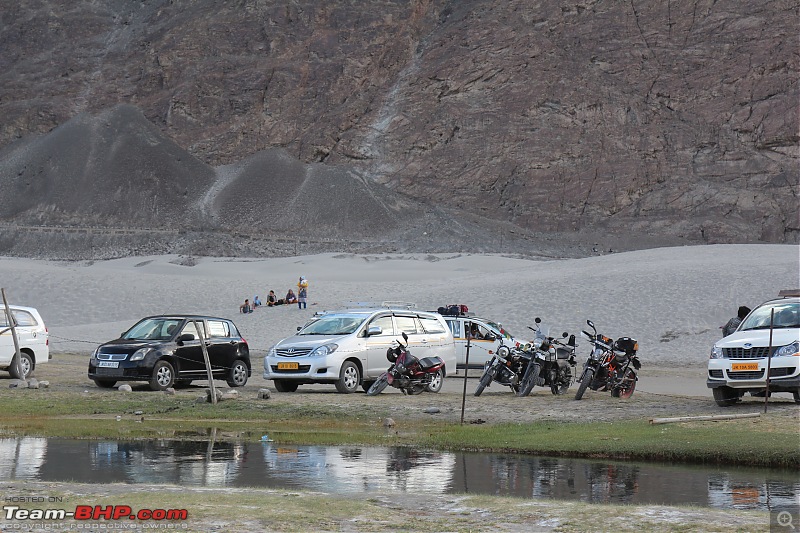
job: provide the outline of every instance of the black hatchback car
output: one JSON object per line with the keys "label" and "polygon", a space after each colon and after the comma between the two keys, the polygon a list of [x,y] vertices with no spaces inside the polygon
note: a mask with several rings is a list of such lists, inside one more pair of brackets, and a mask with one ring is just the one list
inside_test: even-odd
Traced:
{"label": "black hatchback car", "polygon": [[119,381],[148,381],[152,390],[163,390],[176,385],[187,385],[193,380],[207,380],[207,374],[201,341],[204,337],[214,379],[225,379],[230,387],[243,387],[251,374],[251,367],[248,344],[230,319],[191,315],[165,315],[144,318],[122,334],[120,338],[101,345],[93,353],[89,363],[88,376],[101,388],[111,388]]}

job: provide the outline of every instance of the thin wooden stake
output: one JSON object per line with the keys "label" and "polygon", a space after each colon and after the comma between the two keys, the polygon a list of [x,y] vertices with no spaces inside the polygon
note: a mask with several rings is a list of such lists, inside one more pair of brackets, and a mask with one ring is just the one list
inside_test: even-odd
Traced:
{"label": "thin wooden stake", "polygon": [[461,417],[460,425],[464,425],[465,407],[465,403],[467,384],[467,380],[469,368],[469,356],[471,344],[471,335],[465,333],[467,338],[466,350],[465,365],[464,380],[462,396]]}
{"label": "thin wooden stake", "polygon": [[194,320],[195,326],[200,336],[201,343],[201,347],[204,358],[211,395],[211,404],[217,404],[217,399],[213,375],[211,367],[210,360],[207,349],[204,329],[204,325],[202,321]]}
{"label": "thin wooden stake", "polygon": [[774,313],[774,306],[771,310],[770,321],[770,325],[769,346],[767,356],[768,356],[767,367],[765,398],[764,409],[764,413],[767,413],[768,400],[770,395],[770,374],[773,344]]}
{"label": "thin wooden stake", "polygon": [[8,304],[4,288],[0,288],[0,294],[1,292],[6,315],[11,332],[16,354],[16,360],[17,374],[22,381],[26,381],[26,376],[24,374],[21,361],[21,352],[18,337],[16,331],[16,322]]}

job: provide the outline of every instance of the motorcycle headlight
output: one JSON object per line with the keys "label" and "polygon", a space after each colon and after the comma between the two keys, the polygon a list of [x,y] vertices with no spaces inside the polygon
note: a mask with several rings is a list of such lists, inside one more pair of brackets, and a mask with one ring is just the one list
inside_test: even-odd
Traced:
{"label": "motorcycle headlight", "polygon": [[592,353],[591,357],[593,358],[591,359],[599,359],[603,356],[604,350],[600,348],[595,348]]}
{"label": "motorcycle headlight", "polygon": [[132,361],[136,361],[143,360],[148,353],[154,349],[147,347],[146,348],[142,348],[138,350],[131,356],[129,360]]}
{"label": "motorcycle headlight", "polygon": [[793,343],[779,348],[774,352],[773,356],[796,356],[800,355],[800,342],[795,342]]}
{"label": "motorcycle headlight", "polygon": [[533,341],[533,346],[535,349],[539,349],[542,345],[543,343],[543,339],[539,338],[538,338]]}
{"label": "motorcycle headlight", "polygon": [[505,346],[502,346],[497,349],[497,355],[503,359],[507,359],[510,353],[510,352],[509,348]]}
{"label": "motorcycle headlight", "polygon": [[714,345],[711,350],[710,359],[717,359],[724,358],[723,350],[717,346],[715,345]]}
{"label": "motorcycle headlight", "polygon": [[323,345],[316,348],[309,353],[309,356],[315,357],[318,356],[326,356],[334,352],[338,347],[338,345],[332,343],[330,344]]}

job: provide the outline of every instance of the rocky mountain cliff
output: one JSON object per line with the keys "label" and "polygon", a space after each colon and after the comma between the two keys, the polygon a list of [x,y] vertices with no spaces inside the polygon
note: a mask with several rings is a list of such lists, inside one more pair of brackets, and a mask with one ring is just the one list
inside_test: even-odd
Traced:
{"label": "rocky mountain cliff", "polygon": [[[783,0],[757,2],[667,1],[386,0],[319,2],[300,0],[77,2],[0,0],[0,188],[0,222],[11,224],[68,224],[78,219],[114,227],[154,227],[178,221],[194,227],[287,232],[305,228],[339,228],[335,233],[346,235],[367,212],[377,219],[402,210],[410,213],[392,238],[424,235],[454,217],[476,225],[451,234],[454,238],[482,227],[507,235],[560,234],[587,243],[603,236],[646,245],[680,242],[796,242],[800,241],[798,99],[798,2]],[[330,188],[328,210],[305,221],[261,213],[281,213],[302,184]],[[140,147],[115,156],[115,148],[127,144],[125,122],[137,113],[117,104],[135,105],[151,124],[158,148],[139,137]],[[36,177],[71,175],[63,190]],[[242,189],[222,189],[232,168]],[[284,180],[287,167],[303,173],[301,181]],[[111,197],[120,208],[99,217]],[[105,124],[87,119],[105,114],[116,118]],[[42,147],[56,144],[64,151],[46,153]],[[7,233],[0,243],[20,239]]]}

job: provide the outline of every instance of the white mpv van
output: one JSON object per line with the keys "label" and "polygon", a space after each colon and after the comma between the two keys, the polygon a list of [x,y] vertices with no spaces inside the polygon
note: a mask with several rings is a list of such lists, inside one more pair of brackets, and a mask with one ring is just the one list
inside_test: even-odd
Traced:
{"label": "white mpv van", "polygon": [[[39,313],[35,308],[12,305],[8,306],[17,324],[16,329],[21,355],[21,360],[23,372],[25,378],[31,375],[36,365],[46,363],[51,357],[49,350],[49,336],[48,331]],[[4,307],[0,304],[0,369],[8,371],[15,378],[20,378],[14,358],[16,352],[13,337],[8,322]]]}
{"label": "white mpv van", "polygon": [[365,392],[390,365],[386,355],[388,349],[396,346],[402,333],[407,333],[410,352],[418,358],[438,356],[445,362],[444,371],[428,388],[438,391],[445,375],[456,372],[456,360],[453,336],[441,315],[412,309],[370,308],[321,313],[292,336],[281,340],[269,350],[264,360],[264,379],[272,380],[278,392],[294,392],[300,384],[333,383],[339,392],[350,393],[355,392],[360,384]]}

